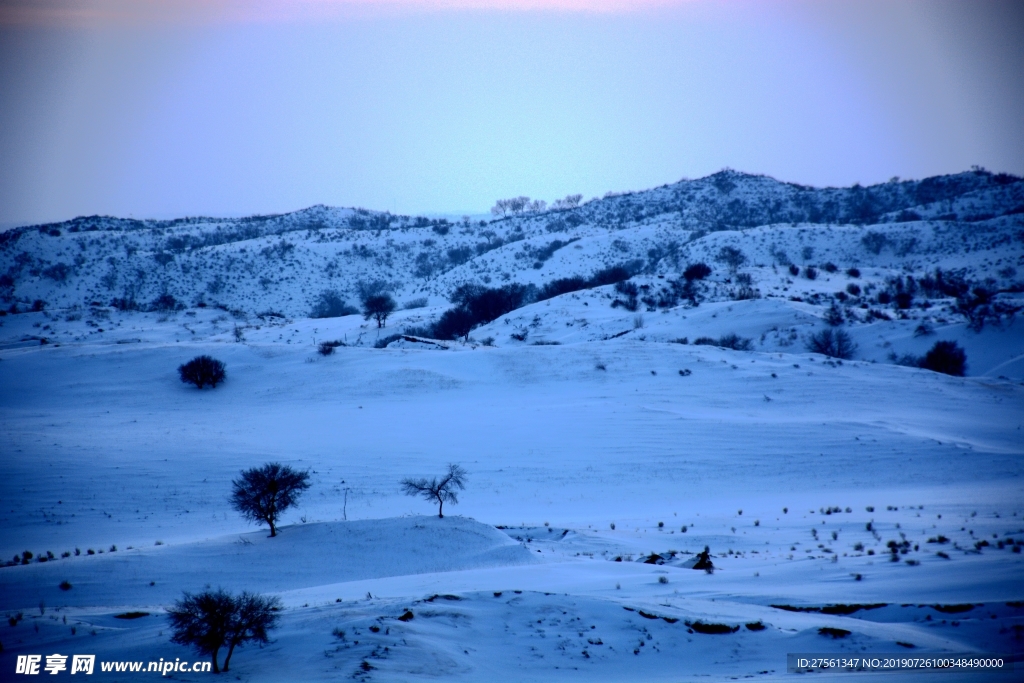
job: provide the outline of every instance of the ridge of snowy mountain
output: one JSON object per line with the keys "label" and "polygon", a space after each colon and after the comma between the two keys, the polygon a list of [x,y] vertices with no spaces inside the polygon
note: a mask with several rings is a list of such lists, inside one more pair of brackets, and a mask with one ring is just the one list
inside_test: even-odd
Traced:
{"label": "ridge of snowy mountain", "polygon": [[[892,272],[920,272],[937,267],[959,269],[970,279],[995,278],[1001,287],[1019,281],[1007,271],[1020,265],[1024,216],[1024,179],[977,170],[960,174],[862,187],[817,189],[731,171],[639,192],[608,196],[571,208],[513,215],[487,222],[456,222],[318,205],[288,214],[231,219],[198,217],[164,221],[90,217],[0,232],[0,298],[23,309],[38,301],[50,308],[108,306],[114,300],[143,309],[165,294],[188,307],[203,303],[253,315],[270,310],[291,317],[307,317],[325,291],[356,303],[361,283],[384,282],[402,304],[424,297],[436,304],[460,284],[542,283],[558,277],[589,274],[600,268],[624,263],[650,274],[672,274],[689,260],[710,259],[722,244],[732,244],[746,253],[752,266],[835,263],[845,267],[877,266]],[[869,232],[883,236],[866,246],[862,241]]]}

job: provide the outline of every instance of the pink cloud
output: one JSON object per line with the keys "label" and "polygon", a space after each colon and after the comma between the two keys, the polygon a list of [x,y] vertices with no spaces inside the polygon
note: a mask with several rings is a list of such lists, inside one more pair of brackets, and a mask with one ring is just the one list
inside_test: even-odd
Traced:
{"label": "pink cloud", "polygon": [[313,21],[329,20],[347,17],[469,10],[524,12],[605,13],[623,13],[683,5],[693,0],[1,0],[0,5],[0,25],[49,25],[53,24],[92,25],[147,23],[209,23]]}

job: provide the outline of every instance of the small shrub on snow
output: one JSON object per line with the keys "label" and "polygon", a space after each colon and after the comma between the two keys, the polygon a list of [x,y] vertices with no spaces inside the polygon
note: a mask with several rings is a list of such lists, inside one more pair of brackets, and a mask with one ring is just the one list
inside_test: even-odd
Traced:
{"label": "small shrub on snow", "polygon": [[841,329],[826,328],[812,335],[808,340],[807,347],[811,352],[818,353],[834,358],[847,360],[852,358],[856,347],[848,333]]}
{"label": "small shrub on snow", "polygon": [[732,246],[723,246],[716,255],[716,260],[726,264],[732,271],[736,270],[747,262],[747,258],[743,252],[737,248]]}
{"label": "small shrub on snow", "polygon": [[346,303],[339,293],[333,290],[325,290],[319,296],[310,313],[310,317],[318,319],[340,317],[357,313],[356,309]]}
{"label": "small shrub on snow", "polygon": [[409,310],[423,308],[427,307],[428,303],[428,299],[425,297],[420,297],[406,302],[403,306],[404,309]]}
{"label": "small shrub on snow", "polygon": [[184,308],[184,305],[180,303],[169,293],[163,293],[152,302],[150,309],[155,312],[180,310]]}
{"label": "small shrub on snow", "polygon": [[742,338],[735,334],[728,334],[719,338],[717,345],[721,347],[739,351],[750,351],[753,347],[751,338]]}
{"label": "small shrub on snow", "polygon": [[727,334],[717,339],[706,337],[699,337],[693,341],[693,345],[702,345],[717,346],[739,351],[749,351],[753,349],[752,339],[740,337],[735,334]]}
{"label": "small shrub on snow", "polygon": [[919,363],[921,368],[955,376],[964,376],[966,368],[966,352],[954,341],[937,341]]}
{"label": "small shrub on snow", "polygon": [[790,264],[788,269],[790,274],[795,277],[795,276],[799,275],[799,267],[794,264]]}
{"label": "small shrub on snow", "polygon": [[639,288],[635,283],[627,281],[621,281],[615,284],[615,291],[625,296],[624,301],[617,298],[612,302],[612,307],[623,306],[627,310],[632,312],[637,310],[639,306],[638,298],[639,292]]}
{"label": "small shrub on snow", "polygon": [[881,250],[888,244],[888,239],[885,234],[872,231],[864,235],[861,240],[862,245],[870,252],[876,255],[880,254]]}
{"label": "small shrub on snow", "polygon": [[859,296],[861,292],[860,286],[855,283],[849,283],[846,288],[846,292],[853,296]]}
{"label": "small shrub on snow", "polygon": [[215,387],[227,377],[224,363],[205,354],[194,358],[178,368],[180,379],[183,383],[193,384],[200,389],[207,385]]}
{"label": "small shrub on snow", "polygon": [[824,319],[827,324],[833,327],[835,327],[843,324],[844,320],[844,316],[841,310],[837,304],[833,303],[826,312]]}
{"label": "small shrub on snow", "polygon": [[697,263],[689,264],[683,274],[685,280],[689,281],[702,280],[711,274],[712,270],[706,263],[698,262]]}
{"label": "small shrub on snow", "polygon": [[325,341],[320,343],[317,348],[318,353],[323,356],[328,356],[333,354],[338,346],[342,346],[345,344],[339,340],[332,341]]}
{"label": "small shrub on snow", "polygon": [[850,277],[855,278],[859,278],[861,274],[858,268],[852,267],[845,272]]}
{"label": "small shrub on snow", "polygon": [[734,627],[726,624],[710,623],[706,623],[698,620],[694,622],[686,622],[688,627],[697,633],[706,634],[729,634],[734,633],[739,630],[739,626]]}
{"label": "small shrub on snow", "polygon": [[403,337],[403,334],[394,334],[378,339],[374,344],[374,348],[380,349],[385,348],[391,343]]}
{"label": "small shrub on snow", "polygon": [[839,639],[844,638],[850,635],[851,631],[844,629],[829,627],[823,627],[818,629],[818,633],[821,635],[830,637],[834,639]]}

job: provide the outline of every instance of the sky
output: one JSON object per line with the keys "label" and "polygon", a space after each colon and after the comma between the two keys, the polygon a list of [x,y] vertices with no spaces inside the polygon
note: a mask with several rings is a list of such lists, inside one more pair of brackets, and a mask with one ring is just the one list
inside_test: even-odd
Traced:
{"label": "sky", "polygon": [[816,186],[863,184],[965,171],[975,165],[1024,176],[1024,3],[989,0],[775,0],[392,0],[0,0],[0,227],[54,221],[95,214],[155,219],[194,215],[234,216],[291,211],[319,203],[404,213],[486,213],[498,198],[525,195],[550,201],[571,193],[593,196],[652,187],[729,168]]}

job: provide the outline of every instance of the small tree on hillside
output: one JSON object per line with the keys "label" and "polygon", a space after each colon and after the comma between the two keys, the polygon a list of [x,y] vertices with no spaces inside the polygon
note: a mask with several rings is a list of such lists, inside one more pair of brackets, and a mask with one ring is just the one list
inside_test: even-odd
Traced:
{"label": "small tree on hillside", "polygon": [[825,322],[832,327],[836,327],[843,324],[845,320],[845,318],[842,311],[834,301],[827,310],[824,317]]}
{"label": "small tree on hillside", "polygon": [[379,328],[384,326],[388,317],[397,307],[397,303],[390,295],[386,294],[377,294],[366,297],[363,301],[363,309],[364,319],[368,320],[372,317],[377,323]]}
{"label": "small tree on hillside", "polygon": [[195,647],[200,653],[211,656],[214,673],[219,673],[218,654],[222,647],[229,647],[224,662],[223,671],[228,672],[231,657],[235,648],[249,642],[264,644],[268,642],[268,631],[276,626],[281,603],[278,598],[244,592],[236,598],[221,589],[193,595],[186,592],[168,613],[173,633],[171,641],[178,644]]}
{"label": "small tree on hillside", "polygon": [[848,333],[841,329],[826,328],[812,335],[808,340],[807,347],[811,352],[818,353],[834,358],[846,360],[851,359],[856,349],[855,344]]}
{"label": "small tree on hillside", "polygon": [[716,257],[717,260],[724,263],[734,272],[747,262],[747,258],[743,252],[737,248],[732,246],[723,246],[719,251]]}
{"label": "small tree on hillside", "polygon": [[466,471],[457,464],[449,464],[447,473],[440,479],[434,478],[429,481],[425,478],[419,479],[404,479],[401,483],[403,491],[409,496],[422,496],[425,500],[438,502],[439,508],[439,518],[443,518],[443,506],[445,502],[457,503],[457,490],[465,490]]}
{"label": "small tree on hillside", "polygon": [[299,472],[278,463],[269,463],[261,467],[243,471],[240,478],[233,481],[232,506],[248,520],[254,522],[264,522],[269,525],[272,537],[276,536],[276,522],[282,512],[296,503],[301,493],[310,487],[308,472]]}
{"label": "small tree on hillside", "polygon": [[182,382],[193,384],[201,389],[208,384],[214,388],[226,378],[225,363],[206,355],[200,355],[178,367],[178,372]]}

